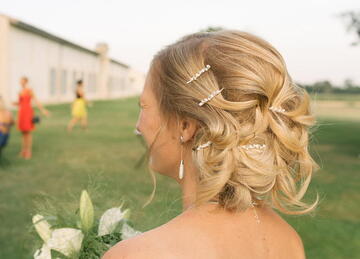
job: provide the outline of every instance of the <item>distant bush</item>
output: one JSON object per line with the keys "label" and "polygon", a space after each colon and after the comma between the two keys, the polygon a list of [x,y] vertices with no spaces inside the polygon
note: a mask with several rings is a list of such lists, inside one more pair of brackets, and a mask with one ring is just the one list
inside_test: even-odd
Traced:
{"label": "distant bush", "polygon": [[345,80],[342,86],[334,86],[330,81],[326,80],[322,81],[318,81],[312,84],[299,84],[298,82],[298,85],[306,89],[310,94],[314,94],[318,93],[323,94],[360,94],[360,87],[359,85],[355,85],[352,80],[348,79],[346,80]]}

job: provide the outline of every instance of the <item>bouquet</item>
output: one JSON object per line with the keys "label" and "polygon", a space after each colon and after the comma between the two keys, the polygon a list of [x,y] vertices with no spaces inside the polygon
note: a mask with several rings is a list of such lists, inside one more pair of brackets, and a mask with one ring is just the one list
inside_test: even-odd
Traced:
{"label": "bouquet", "polygon": [[[132,237],[142,233],[133,229],[129,220],[130,214],[130,209],[122,210],[123,205],[111,208],[105,211],[97,222],[94,222],[94,209],[93,204],[86,190],[83,190],[81,194],[78,221],[73,223],[77,228],[68,227],[60,228],[55,228],[57,216],[43,216],[39,214],[34,215],[32,220],[37,233],[43,242],[42,247],[35,252],[34,259],[49,259],[54,258],[58,259],[62,258],[73,259],[96,259],[101,258],[104,253],[118,242]],[[55,223],[52,225],[48,222],[50,221]]]}

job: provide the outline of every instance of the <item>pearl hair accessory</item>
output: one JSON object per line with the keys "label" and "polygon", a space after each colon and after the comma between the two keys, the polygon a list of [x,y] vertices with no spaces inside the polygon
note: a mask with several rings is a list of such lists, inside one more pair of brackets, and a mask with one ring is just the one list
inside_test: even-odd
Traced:
{"label": "pearl hair accessory", "polygon": [[191,78],[190,79],[190,80],[185,83],[189,84],[194,81],[197,80],[198,77],[202,74],[210,69],[211,67],[210,65],[206,65],[205,67],[198,72]]}
{"label": "pearl hair accessory", "polygon": [[252,149],[256,149],[256,150],[260,151],[264,149],[265,149],[266,145],[264,144],[248,144],[250,145],[246,145],[240,146],[244,149],[248,151]]}
{"label": "pearl hair accessory", "polygon": [[[189,84],[194,81],[204,73],[210,69],[212,67],[208,64],[198,72],[185,83]],[[217,90],[211,93],[208,97],[201,100],[198,105],[201,106],[202,106],[213,98],[217,95],[221,93],[222,92],[224,88]]]}
{"label": "pearl hair accessory", "polygon": [[224,88],[217,90],[211,93],[208,97],[201,100],[198,105],[201,106],[202,106],[206,103],[212,99],[217,95],[221,93],[224,89]]}
{"label": "pearl hair accessory", "polygon": [[207,147],[211,145],[212,143],[213,142],[209,141],[205,143],[200,145],[196,148],[196,151],[198,151]]}
{"label": "pearl hair accessory", "polygon": [[282,108],[273,107],[273,106],[268,109],[271,110],[271,111],[281,113],[286,112],[286,110]]}
{"label": "pearl hair accessory", "polygon": [[[254,149],[260,151],[266,148],[266,145],[264,144],[248,144],[250,145],[245,145],[239,146],[242,148],[248,151]],[[209,147],[212,143],[213,142],[209,141],[205,143],[200,145],[194,149],[196,150],[197,151],[198,151],[205,148]]]}

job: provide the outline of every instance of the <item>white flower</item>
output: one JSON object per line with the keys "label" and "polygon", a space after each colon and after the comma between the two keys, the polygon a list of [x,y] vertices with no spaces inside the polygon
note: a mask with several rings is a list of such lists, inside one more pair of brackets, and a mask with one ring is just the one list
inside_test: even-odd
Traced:
{"label": "white flower", "polygon": [[124,223],[122,227],[121,234],[122,232],[121,238],[124,240],[131,238],[138,235],[142,233],[143,232],[137,231],[135,230],[126,223]]}
{"label": "white flower", "polygon": [[50,249],[57,251],[65,255],[65,256],[69,256],[80,251],[84,235],[83,234],[80,230],[71,228],[63,228],[59,229],[55,229],[52,233],[51,237],[48,242],[47,244]]}
{"label": "white flower", "polygon": [[37,250],[34,254],[34,259],[51,259],[51,251],[49,247],[45,244],[43,244],[42,248]]}
{"label": "white flower", "polygon": [[122,220],[128,218],[130,214],[130,210],[128,209],[123,212],[121,211],[121,207],[117,207],[106,210],[100,219],[98,231],[98,236],[101,236],[113,233],[117,226],[121,221]]}
{"label": "white flower", "polygon": [[38,215],[33,216],[32,220],[36,230],[39,235],[43,240],[46,243],[50,238],[52,232],[51,227],[51,226],[45,219],[42,215],[36,214]]}
{"label": "white flower", "polygon": [[81,195],[80,202],[80,214],[81,224],[83,231],[88,232],[91,228],[93,224],[94,218],[94,211],[93,207],[92,202],[86,190],[83,190]]}

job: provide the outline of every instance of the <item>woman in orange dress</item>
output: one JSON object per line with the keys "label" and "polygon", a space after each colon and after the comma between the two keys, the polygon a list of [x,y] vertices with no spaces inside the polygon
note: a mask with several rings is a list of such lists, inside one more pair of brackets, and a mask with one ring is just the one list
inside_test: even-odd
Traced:
{"label": "woman in orange dress", "polygon": [[20,154],[20,156],[26,159],[30,159],[32,155],[32,136],[31,132],[35,129],[34,120],[34,112],[32,106],[32,100],[34,100],[37,106],[43,115],[47,116],[49,112],[44,108],[34,95],[33,91],[29,88],[28,83],[28,77],[22,77],[20,82],[22,89],[19,95],[19,102],[14,104],[19,105],[18,118],[18,128],[22,134],[22,148]]}

